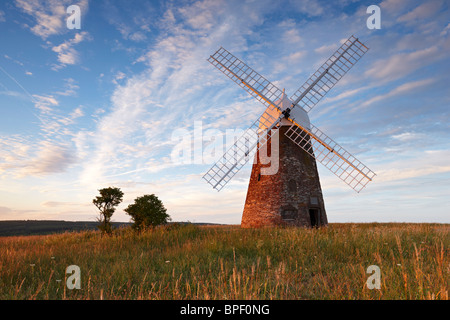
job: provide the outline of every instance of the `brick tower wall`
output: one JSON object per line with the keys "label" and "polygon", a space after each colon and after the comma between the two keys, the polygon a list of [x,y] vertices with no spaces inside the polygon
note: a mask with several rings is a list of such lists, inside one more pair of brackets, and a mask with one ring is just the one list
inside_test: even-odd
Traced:
{"label": "brick tower wall", "polygon": [[[261,169],[270,166],[261,163],[259,154],[256,154],[250,178],[248,190],[241,223],[241,227],[248,228],[282,225],[291,225],[308,227],[325,225],[328,223],[315,159],[308,154],[284,135],[289,126],[282,126],[278,132],[272,139],[278,139],[279,147],[274,150],[279,155],[279,167],[277,173],[270,175],[261,174]],[[269,140],[267,144],[268,156],[272,158],[270,151],[272,142]]]}

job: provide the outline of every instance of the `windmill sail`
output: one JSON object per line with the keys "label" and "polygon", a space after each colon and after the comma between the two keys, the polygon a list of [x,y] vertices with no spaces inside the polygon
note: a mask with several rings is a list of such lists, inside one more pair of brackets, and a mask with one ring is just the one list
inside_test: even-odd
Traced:
{"label": "windmill sail", "polygon": [[281,113],[283,92],[262,76],[222,47],[207,60],[213,65],[267,107],[265,111],[206,173],[203,178],[216,189],[220,191],[227,183],[248,161],[254,153],[265,145],[270,138],[278,129],[277,125],[282,119]]}
{"label": "windmill sail", "polygon": [[[353,36],[351,36],[294,94],[291,99],[287,99],[285,93],[222,47],[211,56],[208,61],[268,108],[259,119],[255,121],[252,125],[212,167],[203,177],[214,188],[220,191],[226,184],[245,164],[253,153],[263,147],[282,125],[288,124],[290,126],[285,135],[310,155],[320,162],[357,192],[361,191],[370,180],[375,176],[373,172],[316,127],[309,123],[309,118],[307,114],[320,100],[351,68],[369,49]],[[292,110],[298,105],[302,108]]]}
{"label": "windmill sail", "polygon": [[[271,137],[278,129],[277,124],[281,121],[282,117],[275,119],[270,115],[265,113],[261,118],[269,124],[270,122],[270,126],[263,130],[260,129],[260,120],[255,121],[250,128],[245,131],[244,133],[227,151],[206,173],[203,178],[219,192],[249,160],[254,154],[257,151],[263,147]],[[264,118],[266,115],[268,118]]]}
{"label": "windmill sail", "polygon": [[285,135],[309,154],[322,164],[357,192],[360,192],[365,186],[376,174],[368,168],[324,133],[312,124],[310,129],[305,128],[294,122],[286,132]]}
{"label": "windmill sail", "polygon": [[273,102],[279,100],[283,95],[283,91],[278,88],[265,78],[232,54],[222,47],[214,53],[208,60],[213,65],[250,94],[267,107],[273,108],[274,106]]}
{"label": "windmill sail", "polygon": [[353,36],[351,36],[299,89],[291,96],[290,100],[293,101],[293,106],[300,106],[308,113],[321,99],[353,66],[368,50],[368,48]]}

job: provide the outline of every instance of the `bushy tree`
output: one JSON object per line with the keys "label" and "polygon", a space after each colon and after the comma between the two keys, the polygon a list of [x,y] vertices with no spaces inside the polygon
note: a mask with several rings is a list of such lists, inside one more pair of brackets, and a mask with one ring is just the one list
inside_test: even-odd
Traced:
{"label": "bushy tree", "polygon": [[133,221],[133,228],[139,232],[147,227],[151,227],[163,224],[165,224],[171,220],[170,216],[167,213],[167,211],[162,202],[158,197],[153,194],[149,195],[146,195],[136,198],[133,204],[130,204],[124,211],[129,215],[130,215]]}
{"label": "bushy tree", "polygon": [[99,189],[100,195],[96,197],[93,201],[94,205],[98,208],[100,212],[100,216],[98,220],[101,223],[98,227],[103,233],[110,234],[112,233],[112,228],[110,220],[114,212],[116,207],[121,203],[124,195],[120,188],[110,187],[107,188]]}

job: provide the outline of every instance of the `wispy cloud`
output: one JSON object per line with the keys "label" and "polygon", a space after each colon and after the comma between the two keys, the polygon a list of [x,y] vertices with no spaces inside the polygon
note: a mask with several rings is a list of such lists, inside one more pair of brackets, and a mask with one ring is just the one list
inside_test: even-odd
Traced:
{"label": "wispy cloud", "polygon": [[46,96],[34,94],[33,96],[35,103],[35,107],[43,114],[48,114],[52,112],[54,106],[58,106],[60,104],[59,103],[53,96],[49,95]]}
{"label": "wispy cloud", "polygon": [[369,77],[373,77],[384,83],[390,81],[396,80],[406,76],[412,73],[418,69],[432,63],[441,57],[442,57],[442,52],[437,45],[427,48],[408,53],[401,53],[395,54],[387,58],[379,60],[373,64],[373,65],[370,69],[366,71],[365,75]]}
{"label": "wispy cloud", "polygon": [[422,21],[426,19],[430,18],[436,14],[438,12],[442,5],[442,1],[440,0],[436,0],[432,1],[428,1],[420,5],[411,11],[399,17],[398,20],[400,22],[406,22],[417,23],[417,21]]}
{"label": "wispy cloud", "polygon": [[41,176],[46,175],[52,173],[64,172],[71,163],[75,162],[74,155],[68,150],[67,146],[54,144],[47,141],[41,141],[39,148],[35,157],[29,161],[25,163],[19,171],[19,176]]}
{"label": "wispy cloud", "polygon": [[68,79],[64,79],[63,91],[58,91],[54,93],[61,96],[75,96],[77,95],[77,91],[79,88],[79,86],[76,81],[72,78],[66,78]]}
{"label": "wispy cloud", "polygon": [[[219,41],[226,40],[229,34],[238,34],[248,28],[248,20],[242,19],[240,23],[233,24],[215,19],[216,8],[225,11],[235,9],[225,2],[221,5],[209,0],[178,8],[176,19],[171,8],[167,9],[159,22],[165,36],[158,39],[151,49],[136,61],[149,67],[144,72],[127,78],[125,82],[117,82],[115,90],[111,98],[112,109],[108,114],[104,114],[98,124],[94,141],[93,157],[81,176],[85,182],[100,180],[102,176],[115,176],[124,172],[132,172],[148,161],[148,157],[156,157],[155,152],[165,152],[158,156],[169,156],[171,150],[164,147],[170,139],[170,133],[182,124],[193,124],[197,112],[209,105],[197,94],[205,88],[199,84],[216,78],[205,59],[213,49],[217,49]],[[154,154],[148,154],[146,158],[138,158],[138,154],[124,153],[130,146],[130,142],[148,144]],[[252,17],[253,23],[261,23],[255,11]],[[205,28],[212,30],[208,38],[204,36]],[[158,121],[163,125],[150,126],[146,124]],[[224,121],[229,124],[235,117],[230,114],[230,118]],[[167,163],[157,167],[161,169],[167,168]],[[121,72],[118,77],[124,78]],[[136,134],[143,131],[143,135]],[[132,166],[127,167],[125,163]]]}
{"label": "wispy cloud", "polygon": [[415,81],[405,83],[395,88],[388,92],[388,93],[376,96],[362,103],[358,108],[362,107],[366,107],[374,103],[391,97],[408,93],[421,87],[427,86],[436,81],[436,79],[431,78],[427,78],[429,79],[426,79]]}
{"label": "wispy cloud", "polygon": [[6,139],[1,139],[2,150],[0,153],[0,158],[2,161],[0,164],[0,174],[4,174],[12,175],[17,178],[22,178],[30,176],[44,176],[50,174],[63,172],[67,169],[69,165],[75,162],[75,156],[67,145],[54,143],[49,141],[42,140],[36,145],[27,139],[10,137]]}
{"label": "wispy cloud", "polygon": [[66,66],[67,65],[72,65],[76,64],[80,61],[79,54],[75,49],[74,46],[79,43],[85,40],[91,40],[89,33],[85,31],[75,34],[74,39],[67,40],[59,45],[52,48],[52,50],[58,54],[58,60],[61,64],[55,65],[52,69],[57,70]]}
{"label": "wispy cloud", "polygon": [[0,167],[0,174],[6,174],[7,171],[14,169],[16,164],[24,161],[28,158],[31,147],[26,138],[18,136],[11,136],[7,138],[0,138],[0,160],[1,158]]}
{"label": "wispy cloud", "polygon": [[399,159],[396,161],[390,163],[388,167],[378,170],[377,175],[377,181],[382,182],[395,181],[427,176],[438,173],[443,173],[450,172],[450,165],[443,159],[448,159],[450,156],[450,152],[447,150],[427,150],[419,152],[415,152],[413,156],[410,156],[405,159]]}
{"label": "wispy cloud", "polygon": [[338,47],[338,45],[334,43],[329,45],[324,45],[319,47],[313,50],[317,53],[321,55],[325,55],[323,54],[329,55],[335,51]]}

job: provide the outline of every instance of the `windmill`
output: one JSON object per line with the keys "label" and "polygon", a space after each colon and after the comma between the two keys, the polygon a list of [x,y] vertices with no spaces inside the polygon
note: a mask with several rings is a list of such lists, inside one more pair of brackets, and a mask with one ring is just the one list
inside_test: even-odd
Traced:
{"label": "windmill", "polygon": [[[241,225],[243,227],[255,227],[286,224],[302,226],[319,226],[327,224],[327,220],[316,162],[321,163],[358,193],[373,179],[375,173],[368,168],[314,125],[310,123],[308,114],[313,108],[326,94],[352,67],[369,49],[352,35],[290,98],[281,90],[222,47],[209,57],[209,62],[263,104],[267,108],[264,112],[202,177],[219,192],[248,161],[251,155],[255,154]],[[268,148],[274,142],[278,142],[279,169],[275,174],[261,175],[264,166],[258,154],[264,147]]]}

